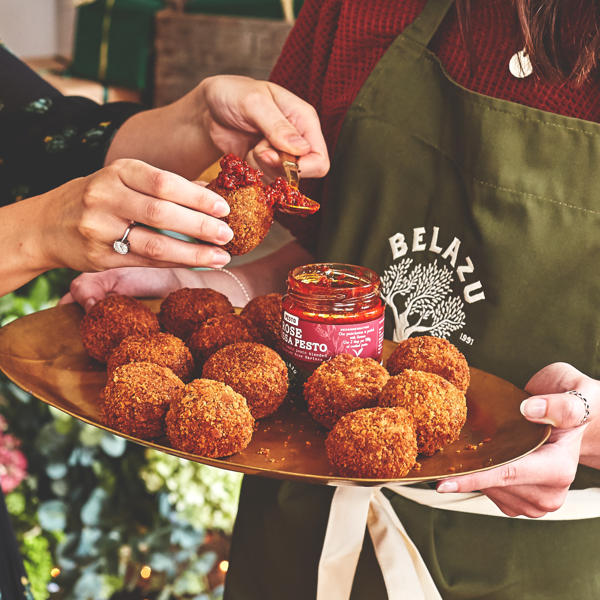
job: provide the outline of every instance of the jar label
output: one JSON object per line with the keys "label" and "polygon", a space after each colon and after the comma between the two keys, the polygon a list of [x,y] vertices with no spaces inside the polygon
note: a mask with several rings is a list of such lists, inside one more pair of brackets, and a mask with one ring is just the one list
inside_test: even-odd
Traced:
{"label": "jar label", "polygon": [[340,354],[346,353],[363,358],[372,358],[379,361],[383,352],[384,329],[384,315],[370,321],[348,324],[329,324],[306,321],[284,310],[282,325],[282,340],[284,350],[291,358],[309,363],[319,363]]}

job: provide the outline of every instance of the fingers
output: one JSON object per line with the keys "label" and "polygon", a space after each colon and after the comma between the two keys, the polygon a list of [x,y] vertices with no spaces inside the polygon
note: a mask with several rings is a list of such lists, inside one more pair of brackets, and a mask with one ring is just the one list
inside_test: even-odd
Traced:
{"label": "fingers", "polygon": [[97,302],[111,293],[116,293],[134,296],[164,297],[170,292],[181,287],[181,283],[177,275],[178,269],[125,267],[112,269],[99,273],[83,273],[71,282],[70,293],[64,296],[61,302],[76,301],[85,308],[86,312]]}
{"label": "fingers", "polygon": [[451,492],[469,492],[499,487],[506,488],[523,485],[542,486],[558,488],[568,488],[574,479],[577,468],[582,429],[566,432],[554,443],[546,444],[528,456],[493,469],[470,475],[459,476],[447,479],[438,484],[437,490],[442,493]]}
{"label": "fingers", "polygon": [[[528,420],[540,423],[546,423],[562,429],[576,427],[581,424],[586,416],[586,409],[590,409],[585,421],[592,421],[599,413],[600,391],[598,382],[588,377],[567,363],[554,363],[542,369],[533,376],[527,384],[525,390],[535,395],[522,402],[521,412]],[[572,390],[576,390],[586,399],[587,405],[577,394],[565,393]]]}
{"label": "fingers", "polygon": [[[314,119],[318,127],[318,118],[310,112],[311,106],[285,90],[281,91],[268,86],[268,90],[272,95],[271,99],[259,89],[246,95],[244,102],[244,106],[247,120],[255,126],[271,144],[274,147],[295,155],[302,155],[308,153],[311,149],[311,144],[292,123],[280,108],[279,104],[283,104],[284,111],[291,109],[296,112],[303,113],[307,119]],[[273,95],[273,90],[278,92],[277,96]]]}
{"label": "fingers", "polygon": [[[147,225],[151,227],[178,232],[196,239],[219,245],[225,244],[233,238],[233,232],[227,224],[219,219],[195,210],[191,210],[179,204],[132,191],[127,189],[123,195],[119,213],[124,219]],[[198,185],[193,184],[195,188],[205,189]]]}
{"label": "fingers", "polygon": [[538,423],[549,424],[560,429],[568,429],[577,427],[591,420],[597,415],[598,407],[594,396],[585,397],[587,401],[587,405],[581,398],[574,394],[565,393],[561,394],[547,394],[543,396],[533,396],[523,401],[520,408],[521,412],[528,420]]}
{"label": "fingers", "polygon": [[229,262],[231,257],[225,250],[208,244],[196,244],[175,239],[141,227],[135,227],[129,235],[130,253],[123,257],[123,262],[114,266],[148,266],[183,265],[191,267],[202,267],[221,268]]}
{"label": "fingers", "polygon": [[523,486],[513,486],[510,490],[503,488],[492,488],[481,491],[491,500],[506,514],[511,517],[522,516],[533,518],[539,518],[558,509],[563,505],[569,489],[525,485]]}
{"label": "fingers", "polygon": [[122,159],[110,165],[116,170],[119,177],[125,186],[147,196],[157,199],[164,200],[219,218],[229,214],[229,207],[224,199],[214,192],[176,174],[156,168],[141,161],[129,159]]}

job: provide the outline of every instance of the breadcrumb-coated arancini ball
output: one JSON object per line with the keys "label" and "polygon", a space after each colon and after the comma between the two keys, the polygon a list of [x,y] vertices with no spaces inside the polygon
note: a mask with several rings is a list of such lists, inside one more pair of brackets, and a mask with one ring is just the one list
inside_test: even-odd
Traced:
{"label": "breadcrumb-coated arancini ball", "polygon": [[182,288],[169,294],[162,302],[158,318],[163,329],[172,334],[184,340],[188,338],[196,327],[210,318],[222,314],[233,313],[233,307],[227,297],[219,292],[206,288]]}
{"label": "breadcrumb-coated arancini ball", "polygon": [[330,430],[341,416],[347,413],[376,405],[377,396],[389,378],[389,374],[384,367],[371,358],[361,358],[346,354],[341,354],[321,364],[310,376],[304,385],[304,396],[311,416],[318,422]]}
{"label": "breadcrumb-coated arancini ball", "polygon": [[252,324],[260,335],[263,343],[272,348],[277,350],[280,346],[281,339],[282,303],[282,295],[277,293],[272,293],[265,295],[256,297],[249,301],[241,312],[241,315],[247,318]]}
{"label": "breadcrumb-coated arancini ball", "polygon": [[341,417],[327,436],[325,443],[329,461],[340,476],[385,479],[394,479],[403,477],[414,467],[417,456],[417,441],[412,416],[403,408],[385,408],[375,407],[354,411]]}
{"label": "breadcrumb-coated arancini ball", "polygon": [[146,362],[130,363],[117,367],[111,375],[104,390],[104,400],[103,413],[106,424],[116,430],[144,439],[152,439],[161,436],[164,430],[164,419],[170,403],[179,399],[184,391],[184,384],[169,368]]}
{"label": "breadcrumb-coated arancini ball", "polygon": [[262,344],[256,343],[235,343],[220,349],[207,360],[204,366],[202,374],[203,378],[211,379],[223,382],[245,397],[252,415],[256,419],[266,417],[277,410],[287,395],[288,387],[288,374],[286,365],[279,355],[272,349]]}
{"label": "breadcrumb-coated arancini ball", "polygon": [[166,417],[166,428],[168,437],[173,447],[183,451],[197,454],[208,457],[222,457],[231,455],[244,449],[251,441],[254,425],[254,421],[245,399],[230,387],[221,382],[204,379],[196,379],[186,385],[183,396],[172,403]]}
{"label": "breadcrumb-coated arancini ball", "polygon": [[232,255],[242,255],[257,247],[264,239],[273,223],[274,211],[267,196],[264,186],[256,184],[232,190],[221,187],[215,181],[206,186],[211,190],[222,196],[227,202],[230,208],[229,214],[221,218],[232,230],[234,235],[231,241],[221,247]]}
{"label": "breadcrumb-coated arancini ball", "polygon": [[88,354],[98,361],[105,362],[114,348],[126,337],[133,334],[142,335],[147,335],[158,332],[160,328],[156,315],[148,308],[135,298],[127,296],[114,294],[107,296],[95,304],[83,318],[80,325],[80,331],[83,345]]}
{"label": "breadcrumb-coated arancini ball", "polygon": [[382,407],[403,407],[413,415],[417,438],[419,452],[428,456],[433,455],[436,451],[458,439],[462,428],[466,422],[467,410],[466,399],[464,393],[442,377],[433,373],[406,369],[401,373],[391,377],[378,396],[378,405]]}
{"label": "breadcrumb-coated arancini ball", "polygon": [[245,318],[232,313],[217,316],[210,319],[196,328],[187,341],[187,345],[191,351],[198,369],[200,369],[206,360],[218,350],[230,344],[241,342],[253,342],[257,339],[254,329]]}
{"label": "breadcrumb-coated arancini ball", "polygon": [[445,339],[431,336],[418,336],[409,338],[399,343],[387,360],[386,367],[391,375],[396,375],[405,369],[410,369],[434,373],[443,377],[465,393],[470,383],[470,373],[468,364],[463,354],[451,343]]}
{"label": "breadcrumb-coated arancini ball", "polygon": [[141,336],[135,335],[124,338],[121,342],[112,352],[107,362],[107,372],[109,379],[112,372],[119,366],[133,362],[149,362],[170,368],[182,381],[187,382],[192,378],[194,371],[194,362],[190,351],[181,339],[171,334],[159,332],[148,336]]}

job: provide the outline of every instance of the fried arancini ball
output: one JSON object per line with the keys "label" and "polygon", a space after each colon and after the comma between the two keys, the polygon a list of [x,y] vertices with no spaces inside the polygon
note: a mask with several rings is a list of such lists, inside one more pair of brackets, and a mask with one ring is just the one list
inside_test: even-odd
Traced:
{"label": "fried arancini ball", "polygon": [[119,431],[144,439],[153,439],[162,435],[164,428],[164,418],[170,403],[179,399],[184,392],[184,383],[168,368],[148,362],[127,363],[116,368],[109,378],[103,394],[104,398],[103,414],[107,425]]}
{"label": "fried arancini ball", "polygon": [[413,415],[419,452],[428,456],[433,455],[436,451],[458,439],[462,428],[466,422],[467,410],[465,394],[441,376],[431,373],[406,369],[401,373],[390,378],[378,396],[378,405],[382,407],[403,407]]}
{"label": "fried arancini ball", "polygon": [[263,343],[277,350],[280,346],[281,337],[282,305],[282,295],[277,293],[272,293],[265,295],[256,297],[246,304],[240,314],[247,318],[254,326],[262,338]]}
{"label": "fried arancini ball", "polygon": [[403,408],[387,408],[375,407],[354,411],[341,417],[327,436],[325,443],[329,462],[341,476],[384,479],[394,479],[404,477],[415,465],[417,454],[417,441],[412,416]]}
{"label": "fried arancini ball", "polygon": [[191,351],[198,369],[202,366],[207,359],[218,350],[232,343],[255,341],[256,334],[253,328],[244,317],[232,313],[217,316],[210,319],[196,328],[187,341],[187,344]]}
{"label": "fried arancini ball", "polygon": [[233,307],[227,297],[217,291],[206,288],[182,288],[169,294],[162,302],[158,318],[163,329],[172,334],[184,340],[188,338],[196,327],[210,318],[222,314],[233,313]]}
{"label": "fried arancini ball", "polygon": [[246,161],[232,154],[227,154],[220,161],[221,170],[217,177],[207,187],[222,196],[227,202],[230,208],[229,214],[222,218],[232,230],[234,235],[231,241],[222,247],[233,255],[244,254],[256,247],[264,238],[272,225],[274,212],[273,199],[268,195],[262,180],[263,174],[260,170],[252,168]]}
{"label": "fried arancini ball", "polygon": [[211,379],[224,382],[237,392],[244,396],[252,414],[255,419],[266,417],[277,410],[287,395],[288,387],[288,374],[286,365],[279,355],[269,347],[258,343],[237,343],[226,346],[215,353],[205,362],[202,374],[203,378]]}
{"label": "fried arancini ball", "polygon": [[159,325],[156,315],[148,308],[136,299],[128,296],[114,294],[107,296],[96,303],[82,319],[80,327],[81,338],[85,349],[90,356],[101,362],[105,362],[114,348],[126,337],[133,334],[142,335],[148,335],[159,331]]}
{"label": "fried arancini ball", "polygon": [[419,336],[409,338],[399,343],[387,360],[386,367],[391,375],[399,374],[403,369],[410,369],[431,372],[443,377],[465,393],[470,383],[470,371],[464,355],[451,343],[445,339],[431,336]]}
{"label": "fried arancini ball", "polygon": [[231,241],[221,247],[232,255],[242,255],[257,247],[265,238],[273,222],[274,210],[270,203],[263,186],[258,184],[231,190],[217,186],[217,182],[212,182],[207,187],[223,197],[227,202],[230,208],[229,214],[221,219],[228,224],[234,234]]}
{"label": "fried arancini ball", "polygon": [[361,358],[347,354],[341,354],[321,364],[310,376],[304,385],[304,397],[307,403],[309,412],[315,420],[327,428],[331,429],[340,417],[347,413],[360,409],[375,406],[377,395],[389,378],[389,374],[384,367],[371,358]]}
{"label": "fried arancini ball", "polygon": [[245,399],[230,387],[221,382],[204,379],[196,379],[185,386],[184,394],[177,400],[172,402],[166,417],[166,431],[173,448],[209,457],[219,457],[228,456],[245,449],[252,439],[254,421]]}
{"label": "fried arancini ball", "polygon": [[190,351],[181,339],[171,334],[159,332],[148,336],[141,336],[135,335],[126,337],[112,352],[107,362],[107,372],[109,379],[114,369],[121,365],[134,362],[149,362],[170,368],[182,381],[187,382],[192,378],[194,370],[194,362]]}

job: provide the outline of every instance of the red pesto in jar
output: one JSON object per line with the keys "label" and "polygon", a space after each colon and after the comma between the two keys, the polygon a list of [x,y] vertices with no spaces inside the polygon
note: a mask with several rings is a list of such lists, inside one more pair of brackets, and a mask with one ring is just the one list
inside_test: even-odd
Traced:
{"label": "red pesto in jar", "polygon": [[385,306],[379,295],[380,289],[379,276],[372,270],[359,266],[335,263],[318,263],[297,267],[288,274],[288,291],[283,300],[282,341],[283,349],[289,361],[302,372],[310,373],[323,361],[339,354],[346,353],[364,358],[371,358],[381,362],[383,347]]}

